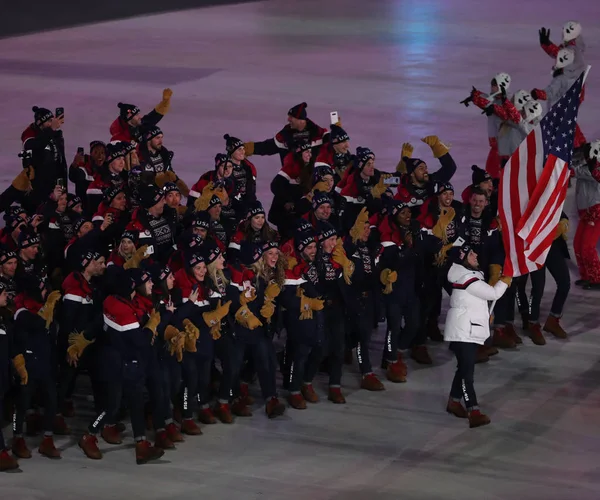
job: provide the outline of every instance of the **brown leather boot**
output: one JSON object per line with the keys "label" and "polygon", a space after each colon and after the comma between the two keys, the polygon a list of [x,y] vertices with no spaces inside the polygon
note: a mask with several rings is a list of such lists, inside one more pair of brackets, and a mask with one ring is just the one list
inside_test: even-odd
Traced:
{"label": "brown leather boot", "polygon": [[136,442],[135,448],[136,452],[136,463],[139,465],[144,464],[150,461],[156,460],[163,456],[164,450],[160,448],[154,447],[149,441],[145,440]]}
{"label": "brown leather boot", "polygon": [[184,434],[189,435],[201,435],[202,431],[201,430],[193,420],[194,419],[183,419],[181,425],[181,430]]}
{"label": "brown leather boot", "polygon": [[28,459],[32,457],[31,451],[28,448],[25,441],[23,437],[18,437],[13,439],[12,446],[12,453],[20,459]]}
{"label": "brown leather boot", "polygon": [[58,435],[70,435],[71,431],[64,419],[63,415],[56,415],[54,419],[53,426],[53,434]]}
{"label": "brown leather boot", "polygon": [[98,447],[98,440],[96,436],[86,433],[79,440],[78,444],[88,458],[96,460],[102,459],[102,454]]}
{"label": "brown leather boot", "polygon": [[221,422],[225,424],[229,424],[233,423],[233,418],[229,404],[225,403],[218,403],[215,407],[214,414]]}
{"label": "brown leather boot", "polygon": [[178,442],[183,442],[184,440],[183,436],[174,422],[172,422],[166,426],[166,431],[169,438],[173,443]]}
{"label": "brown leather boot", "polygon": [[234,415],[241,417],[251,417],[252,413],[251,408],[246,404],[245,400],[240,398],[236,398],[233,402],[231,409]]}
{"label": "brown leather boot", "polygon": [[490,424],[491,422],[490,418],[486,415],[480,412],[480,410],[474,410],[468,413],[469,427],[472,428],[478,427]]}
{"label": "brown leather boot", "polygon": [[117,429],[117,425],[109,425],[103,427],[101,431],[101,436],[106,443],[110,444],[117,445],[122,443],[122,437],[120,433]]}
{"label": "brown leather boot", "polygon": [[18,469],[19,467],[17,460],[10,455],[7,450],[0,450],[0,472]]}
{"label": "brown leather boot", "polygon": [[311,403],[316,403],[319,401],[319,397],[314,390],[312,384],[303,384],[301,390],[301,392],[305,400]]}
{"label": "brown leather boot", "polygon": [[285,410],[285,405],[279,401],[277,397],[271,397],[265,406],[265,411],[269,419],[275,418],[284,414]]}
{"label": "brown leather boot", "polygon": [[335,404],[345,404],[346,402],[345,398],[341,392],[341,388],[339,387],[330,387],[328,393],[328,400],[334,403]]}
{"label": "brown leather boot", "polygon": [[485,350],[487,355],[490,357],[497,355],[499,352],[499,350],[495,347],[492,345],[484,345]]}
{"label": "brown leather boot", "polygon": [[562,327],[559,322],[559,318],[551,315],[549,315],[544,325],[543,330],[553,335],[557,338],[562,339],[566,339],[568,336],[566,332]]}
{"label": "brown leather boot", "polygon": [[244,382],[243,381],[240,385],[240,396],[244,401],[246,405],[250,405],[254,404],[255,401],[253,397],[249,395],[249,384]]}
{"label": "brown leather boot", "polygon": [[403,359],[402,353],[399,351],[398,350],[397,356],[397,360],[398,364],[401,369],[403,375],[406,376],[407,376],[407,366]]}
{"label": "brown leather boot", "polygon": [[385,390],[385,386],[382,383],[374,373],[370,373],[363,376],[361,383],[361,388],[366,390],[373,391],[381,391]]}
{"label": "brown leather boot", "polygon": [[425,345],[421,345],[415,346],[411,349],[411,358],[415,361],[420,364],[430,365],[434,363],[431,358]]}
{"label": "brown leather boot", "polygon": [[155,447],[164,450],[171,449],[175,449],[175,446],[168,436],[166,430],[163,430],[156,433],[155,440]]}
{"label": "brown leather boot", "polygon": [[406,382],[406,376],[403,372],[403,368],[398,361],[388,364],[386,372],[386,378],[390,381],[394,383],[402,383]]}
{"label": "brown leather boot", "polygon": [[538,323],[529,323],[528,334],[532,341],[535,345],[542,346],[546,344],[546,341],[541,330],[541,325]]}
{"label": "brown leather boot", "polygon": [[468,418],[468,413],[467,411],[460,402],[454,401],[450,398],[449,399],[447,405],[446,411],[451,414],[459,418]]}
{"label": "brown leather boot", "polygon": [[487,354],[487,350],[484,345],[480,345],[477,349],[475,362],[476,364],[488,362],[489,360],[489,355]]}
{"label": "brown leather boot", "polygon": [[427,323],[427,334],[430,339],[435,342],[443,342],[444,339],[438,325],[438,318],[430,318]]}
{"label": "brown leather boot", "polygon": [[290,394],[288,399],[290,406],[294,408],[299,410],[303,410],[307,408],[305,399],[304,398],[301,393],[297,393],[293,394]]}
{"label": "brown leather boot", "polygon": [[59,450],[57,450],[54,444],[53,437],[51,436],[44,436],[41,444],[39,448],[38,447],[38,452],[42,455],[52,459],[60,459],[61,457]]}
{"label": "brown leather boot", "polygon": [[214,415],[211,409],[209,408],[203,408],[205,409],[200,409],[198,413],[198,420],[202,423],[206,425],[210,425],[218,423],[217,422],[217,420]]}
{"label": "brown leather boot", "polygon": [[522,338],[518,335],[514,326],[515,325],[511,323],[507,323],[504,328],[504,333],[515,342],[516,346],[523,343]]}
{"label": "brown leather boot", "polygon": [[502,348],[506,348],[510,349],[516,347],[516,343],[511,337],[507,336],[505,332],[504,327],[495,327],[493,333],[492,339],[494,347]]}

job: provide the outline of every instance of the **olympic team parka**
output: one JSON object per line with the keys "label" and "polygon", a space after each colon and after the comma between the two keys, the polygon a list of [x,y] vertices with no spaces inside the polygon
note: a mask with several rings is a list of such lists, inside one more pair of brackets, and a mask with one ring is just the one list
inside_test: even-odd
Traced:
{"label": "olympic team parka", "polygon": [[231,315],[235,317],[235,314],[241,306],[240,300],[242,295],[250,293],[248,290],[253,287],[255,291],[256,297],[253,301],[247,303],[250,312],[263,323],[252,331],[236,321],[234,325],[235,336],[241,340],[246,344],[254,344],[258,342],[260,336],[264,336],[267,334],[266,321],[262,316],[260,312],[265,302],[265,291],[267,284],[265,280],[256,275],[253,271],[240,265],[239,268],[230,268],[232,279],[230,284],[236,291],[230,295],[232,302],[230,309]]}
{"label": "olympic team parka", "polygon": [[494,301],[500,299],[507,289],[507,284],[500,280],[492,287],[485,282],[482,271],[468,269],[460,264],[453,263],[448,273],[448,280],[452,287],[452,293],[450,297],[450,308],[447,315],[444,331],[444,340],[450,342],[465,342],[483,345],[486,339],[490,336],[489,323],[490,318],[488,301]]}
{"label": "olympic team parka", "polygon": [[346,236],[344,240],[343,244],[346,255],[354,264],[354,271],[352,275],[350,285],[343,284],[341,289],[343,293],[347,311],[350,317],[360,314],[362,308],[360,304],[363,299],[369,300],[373,300],[373,293],[378,289],[378,274],[376,270],[376,263],[377,251],[370,248],[368,244],[361,241],[354,242],[350,236]]}

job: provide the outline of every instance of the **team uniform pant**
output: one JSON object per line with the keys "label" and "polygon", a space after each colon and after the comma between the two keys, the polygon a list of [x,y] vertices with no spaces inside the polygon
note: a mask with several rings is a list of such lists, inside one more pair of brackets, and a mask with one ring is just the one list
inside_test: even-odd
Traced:
{"label": "team uniform pant", "polygon": [[474,373],[478,344],[465,342],[451,342],[449,348],[454,354],[457,360],[457,367],[450,391],[450,397],[457,400],[465,399],[465,406],[469,409],[478,406],[477,399],[474,388]]}

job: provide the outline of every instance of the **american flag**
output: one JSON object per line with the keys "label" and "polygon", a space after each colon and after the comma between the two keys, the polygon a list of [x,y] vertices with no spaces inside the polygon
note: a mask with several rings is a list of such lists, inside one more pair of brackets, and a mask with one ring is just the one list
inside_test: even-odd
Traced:
{"label": "american flag", "polygon": [[515,277],[537,270],[543,266],[554,237],[556,228],[560,218],[568,187],[569,171],[568,166],[571,159],[581,93],[587,69],[573,84],[563,96],[547,113],[539,124],[535,125],[504,167],[499,188],[499,212],[501,220],[503,241],[506,254],[503,274]]}

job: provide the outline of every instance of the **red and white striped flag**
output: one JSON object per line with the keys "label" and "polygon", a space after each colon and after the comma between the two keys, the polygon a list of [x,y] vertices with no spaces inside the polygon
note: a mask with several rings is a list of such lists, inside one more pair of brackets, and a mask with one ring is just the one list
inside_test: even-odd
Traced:
{"label": "red and white striped flag", "polygon": [[515,277],[537,270],[543,266],[554,237],[556,228],[559,222],[567,191],[569,176],[568,166],[571,159],[581,92],[587,71],[579,77],[565,94],[547,113],[539,124],[535,125],[504,167],[499,188],[499,214],[501,219],[503,240],[506,257],[502,274]]}

